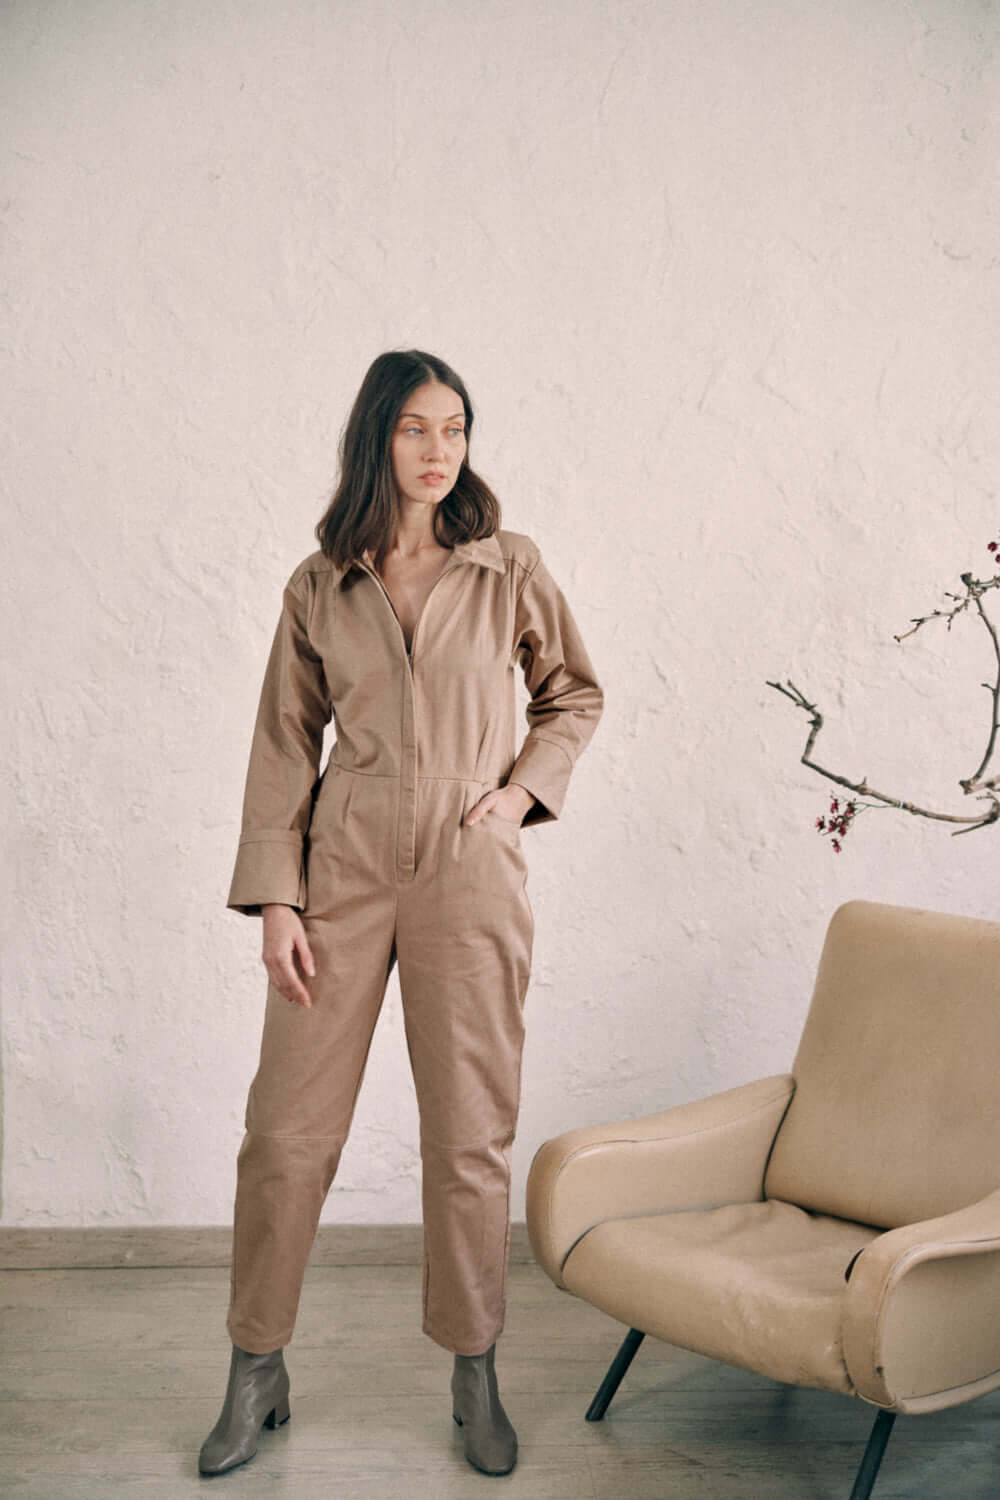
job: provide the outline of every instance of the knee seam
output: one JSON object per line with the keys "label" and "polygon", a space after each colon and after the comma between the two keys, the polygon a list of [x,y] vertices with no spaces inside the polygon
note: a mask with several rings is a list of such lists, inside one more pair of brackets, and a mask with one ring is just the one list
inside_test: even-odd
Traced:
{"label": "knee seam", "polygon": [[248,1127],[248,1133],[254,1135],[269,1139],[288,1140],[328,1140],[339,1141],[342,1145],[346,1143],[346,1137],[342,1135],[308,1134],[273,1132],[265,1132]]}
{"label": "knee seam", "polygon": [[516,1134],[515,1130],[509,1129],[502,1133],[498,1133],[471,1141],[455,1144],[447,1142],[431,1140],[421,1135],[420,1142],[421,1150],[425,1145],[440,1150],[457,1152],[489,1146],[499,1145],[505,1147],[512,1144]]}

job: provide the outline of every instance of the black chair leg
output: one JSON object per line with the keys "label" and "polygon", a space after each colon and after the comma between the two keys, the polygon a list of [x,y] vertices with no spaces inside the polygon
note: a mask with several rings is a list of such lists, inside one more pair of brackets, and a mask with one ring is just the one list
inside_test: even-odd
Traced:
{"label": "black chair leg", "polygon": [[897,1413],[881,1410],[877,1414],[852,1490],[850,1500],[869,1500]]}
{"label": "black chair leg", "polygon": [[626,1335],[586,1413],[586,1421],[596,1421],[602,1419],[619,1385],[645,1336],[645,1332],[632,1328]]}

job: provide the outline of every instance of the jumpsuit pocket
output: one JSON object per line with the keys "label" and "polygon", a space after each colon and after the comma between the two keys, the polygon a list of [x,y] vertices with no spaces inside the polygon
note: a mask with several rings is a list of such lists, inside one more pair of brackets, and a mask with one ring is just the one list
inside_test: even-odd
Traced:
{"label": "jumpsuit pocket", "polygon": [[491,811],[486,816],[485,821],[504,837],[508,838],[519,845],[521,840],[521,824],[504,818],[497,811]]}
{"label": "jumpsuit pocket", "polygon": [[[480,821],[481,826],[488,826],[499,836],[519,847],[521,843],[521,823],[504,818],[494,810],[490,810]],[[463,810],[463,823],[466,815],[486,792],[498,789],[504,784],[502,779],[498,779],[467,784],[465,803]]]}

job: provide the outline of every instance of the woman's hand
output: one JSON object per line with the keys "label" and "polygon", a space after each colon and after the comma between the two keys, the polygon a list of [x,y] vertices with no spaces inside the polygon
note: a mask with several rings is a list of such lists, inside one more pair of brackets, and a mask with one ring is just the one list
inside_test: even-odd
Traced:
{"label": "woman's hand", "polygon": [[508,783],[502,787],[489,791],[479,800],[465,817],[465,824],[472,824],[491,814],[498,816],[504,820],[519,824],[536,801],[535,797],[525,788],[515,783]]}
{"label": "woman's hand", "polygon": [[311,996],[299,976],[295,962],[296,952],[306,974],[313,977],[317,971],[299,911],[290,905],[270,903],[262,906],[263,938],[262,959],[271,981],[285,999],[310,1009],[312,1003]]}

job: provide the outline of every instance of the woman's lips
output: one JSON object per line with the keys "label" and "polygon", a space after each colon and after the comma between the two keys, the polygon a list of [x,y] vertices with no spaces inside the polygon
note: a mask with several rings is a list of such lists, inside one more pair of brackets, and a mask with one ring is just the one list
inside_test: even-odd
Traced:
{"label": "woman's lips", "polygon": [[445,476],[441,474],[433,473],[422,475],[422,477],[427,484],[434,484],[442,482]]}

